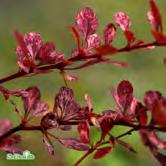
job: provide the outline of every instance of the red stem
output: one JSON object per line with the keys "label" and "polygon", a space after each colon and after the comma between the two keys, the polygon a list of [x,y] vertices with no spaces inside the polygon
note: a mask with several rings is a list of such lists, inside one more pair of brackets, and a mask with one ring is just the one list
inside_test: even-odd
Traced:
{"label": "red stem", "polygon": [[9,81],[14,79],[19,78],[27,74],[28,73],[23,72],[25,71],[22,71],[18,72],[8,76],[1,79],[0,78],[0,83],[8,82]]}
{"label": "red stem", "polygon": [[[100,58],[104,56],[108,56],[109,55],[105,55],[93,54],[94,55],[86,56],[82,56],[80,55],[76,57],[70,58],[61,62],[57,63],[58,64],[53,64],[42,66],[37,66],[36,69],[39,70],[44,71],[54,69],[62,70],[66,68],[65,67],[70,65],[74,63],[72,62],[88,60],[92,59],[96,59]],[[152,43],[147,43],[139,45],[134,45],[130,47],[125,47],[120,49],[116,52],[110,55],[111,56],[121,52],[127,52],[132,51],[138,49],[144,49],[148,47],[157,46],[166,46],[166,45],[157,43],[158,42],[150,42]],[[33,70],[28,73],[24,72],[25,71],[20,71],[11,75],[8,76],[1,79],[0,78],[0,83],[4,83],[21,77],[32,74],[33,73],[35,74]],[[80,68],[78,67],[77,67],[73,69],[75,70]],[[86,63],[84,63],[80,66],[82,66]],[[100,62],[101,61],[97,62],[100,63]],[[67,68],[66,70],[68,70]],[[85,66],[86,68],[86,65]],[[70,68],[69,69],[70,71]]]}
{"label": "red stem", "polygon": [[[21,124],[11,129],[2,135],[0,137],[0,141],[1,141],[14,133],[20,131],[33,131],[35,130],[42,131],[42,126],[39,125],[35,126],[28,126]],[[113,125],[118,125],[127,127],[131,127],[133,128],[132,131],[137,130],[143,129],[147,129],[156,130],[162,132],[166,132],[166,128],[161,127],[149,126],[144,126],[132,124],[120,122],[121,123],[116,123]],[[79,121],[74,121],[76,122],[60,122],[61,125],[78,125],[79,123]],[[126,135],[126,133],[123,134]],[[129,133],[128,131],[127,134]],[[93,125],[92,123],[91,125]]]}
{"label": "red stem", "polygon": [[2,135],[0,137],[0,142],[4,140],[4,139],[17,132],[18,131],[24,130],[27,131],[34,131],[35,130],[42,131],[42,130],[41,126],[25,126],[22,124],[19,125],[11,129]]}

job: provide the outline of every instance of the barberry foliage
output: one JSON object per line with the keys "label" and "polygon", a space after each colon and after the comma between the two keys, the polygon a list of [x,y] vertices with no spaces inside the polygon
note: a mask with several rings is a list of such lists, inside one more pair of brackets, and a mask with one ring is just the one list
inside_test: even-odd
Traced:
{"label": "barberry foliage", "polygon": [[[111,60],[110,57],[119,53],[142,49],[153,49],[158,46],[166,47],[166,36],[163,32],[163,24],[161,14],[154,0],[149,0],[150,9],[147,13],[147,19],[150,25],[152,34],[154,41],[148,43],[141,39],[137,39],[136,35],[130,29],[132,23],[129,16],[123,12],[117,12],[114,16],[114,21],[107,24],[103,31],[103,36],[97,35],[97,30],[99,23],[96,14],[90,7],[86,7],[80,10],[75,19],[75,25],[67,25],[72,34],[76,44],[76,48],[72,50],[69,59],[65,58],[65,55],[56,48],[54,42],[45,42],[39,33],[33,32],[29,32],[24,35],[17,31],[13,32],[18,43],[16,50],[18,71],[11,75],[0,79],[0,91],[4,98],[12,104],[21,120],[21,123],[14,128],[9,120],[0,120],[0,150],[12,153],[22,153],[23,149],[18,148],[16,144],[22,141],[21,136],[15,133],[19,131],[38,131],[42,133],[43,144],[51,155],[55,155],[55,151],[53,141],[56,141],[66,148],[84,152],[84,155],[74,165],[78,165],[88,156],[92,154],[95,160],[100,159],[111,153],[114,148],[119,144],[131,152],[136,153],[136,150],[128,142],[124,142],[121,138],[134,132],[139,132],[142,142],[142,144],[146,146],[162,166],[166,166],[166,157],[161,150],[166,150],[166,141],[159,137],[158,132],[166,132],[166,98],[161,92],[153,90],[147,91],[144,96],[144,100],[142,103],[135,95],[132,83],[128,80],[123,80],[115,87],[110,86],[110,92],[116,103],[115,107],[108,110],[103,110],[99,113],[95,112],[93,104],[89,95],[85,94],[84,99],[87,104],[83,106],[75,99],[73,90],[68,86],[67,81],[74,81],[78,78],[67,71],[75,70],[91,66],[100,63],[108,63],[116,66],[127,67],[127,63]],[[55,96],[54,105],[53,109],[50,111],[48,103],[42,100],[40,89],[36,86],[32,86],[25,89],[19,89],[11,90],[3,86],[2,84],[24,76],[32,76],[52,72],[57,69],[65,81],[66,86],[62,86],[59,91]],[[116,36],[116,32],[119,27],[126,39],[126,45],[122,48],[117,48],[112,44]],[[52,130],[72,131],[72,126],[76,126],[79,137],[65,138],[58,136]],[[119,135],[115,136],[111,133],[112,129],[119,125],[129,127],[130,130]],[[91,137],[91,129],[96,127],[96,132],[100,132],[100,137],[95,143]],[[20,110],[15,102],[14,98],[19,98],[23,105],[23,110]],[[31,121],[40,116],[40,123],[35,125]]]}

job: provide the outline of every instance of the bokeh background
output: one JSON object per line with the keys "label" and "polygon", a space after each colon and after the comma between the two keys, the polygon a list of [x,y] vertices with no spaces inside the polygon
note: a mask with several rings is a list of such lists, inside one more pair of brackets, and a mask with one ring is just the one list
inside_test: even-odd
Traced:
{"label": "bokeh background", "polygon": [[[139,0],[135,1],[131,0],[102,0],[55,0],[0,0],[0,78],[17,71],[16,58],[15,52],[16,42],[13,35],[13,30],[17,29],[23,34],[30,31],[35,31],[40,33],[43,37],[45,41],[52,41],[56,43],[57,48],[65,53],[66,57],[70,56],[71,51],[75,46],[72,36],[67,27],[68,24],[74,24],[75,17],[78,11],[83,7],[88,6],[94,9],[97,14],[99,21],[99,26],[98,33],[102,35],[104,27],[107,23],[112,22],[114,13],[118,11],[124,11],[131,17],[132,23],[132,29],[136,34],[137,38],[151,41],[152,39],[150,31],[150,27],[146,19],[146,13],[149,8],[147,0]],[[114,103],[109,91],[109,86],[112,85],[116,87],[119,82],[124,79],[130,80],[134,87],[136,97],[142,101],[145,90],[155,89],[160,91],[166,95],[166,78],[164,73],[166,73],[166,67],[163,63],[163,60],[166,55],[166,48],[157,48],[153,50],[147,50],[135,51],[128,53],[119,54],[112,59],[123,61],[128,63],[129,67],[124,69],[110,65],[102,64],[71,73],[79,77],[78,81],[69,84],[70,87],[74,89],[76,99],[85,105],[84,94],[87,93],[91,96],[95,111],[98,112],[113,107]],[[23,142],[19,145],[23,148],[31,151],[37,158],[33,161],[6,161],[6,153],[0,152],[0,165],[5,166],[34,166],[38,165],[43,166],[71,166],[83,153],[67,149],[56,143],[55,148],[56,152],[55,156],[50,156],[45,148],[42,144],[42,134],[35,132],[20,132],[23,137]],[[91,156],[81,164],[84,166],[89,166],[93,165],[100,166],[139,166],[143,165],[152,166],[157,166],[158,164],[152,157],[148,150],[141,145],[139,135],[135,133],[131,136],[128,136],[124,139],[132,144],[138,152],[138,154],[132,154],[125,149],[119,146],[108,156],[98,161],[93,161]],[[54,72],[46,75],[41,75],[29,78],[21,78],[4,84],[4,86],[11,89],[18,88],[26,88],[32,85],[37,85],[41,89],[43,97],[50,105],[50,111],[52,108],[55,94],[64,83],[58,72]],[[19,119],[14,111],[13,107],[0,96],[0,119],[11,119],[14,125],[19,124]],[[158,0],[157,3],[161,10],[163,19],[166,23],[166,0]],[[119,29],[118,34],[114,44],[118,47],[122,47],[125,43],[124,36]],[[57,133],[66,136],[78,136],[74,127],[73,132]],[[112,132],[116,135],[128,129],[120,127]],[[93,140],[97,139],[98,135],[92,130]],[[21,103],[17,100],[17,104],[21,108]]]}

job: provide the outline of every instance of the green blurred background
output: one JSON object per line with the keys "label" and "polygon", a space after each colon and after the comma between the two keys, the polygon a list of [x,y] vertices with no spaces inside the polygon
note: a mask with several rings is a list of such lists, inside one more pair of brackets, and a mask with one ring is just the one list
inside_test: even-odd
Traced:
{"label": "green blurred background", "polygon": [[[137,38],[152,41],[149,25],[146,20],[146,13],[149,8],[147,0],[139,0],[135,1],[131,0],[83,0],[15,0],[0,0],[0,78],[17,71],[16,58],[15,52],[16,42],[13,36],[13,30],[17,29],[23,34],[30,31],[35,31],[40,33],[46,41],[54,41],[58,49],[64,52],[67,58],[75,46],[72,36],[67,27],[68,24],[74,24],[75,17],[78,11],[83,7],[88,6],[94,9],[97,14],[99,21],[99,26],[98,33],[101,35],[106,24],[113,21],[113,16],[116,11],[124,11],[131,17],[132,23],[132,29],[136,34]],[[163,64],[163,60],[166,56],[165,52],[165,48],[157,48],[153,50],[147,50],[135,51],[128,53],[119,54],[112,59],[128,62],[129,67],[124,69],[110,65],[102,64],[71,73],[79,76],[79,80],[68,85],[74,89],[77,100],[84,104],[84,94],[87,93],[91,96],[96,113],[114,106],[109,90],[110,85],[116,86],[121,80],[126,79],[131,81],[134,87],[136,97],[142,100],[145,90],[154,89],[161,91],[166,95],[166,79],[164,75],[166,68]],[[56,143],[55,144],[56,156],[50,156],[42,144],[42,134],[35,132],[22,132],[23,142],[19,145],[23,148],[31,151],[37,158],[33,161],[7,161],[5,153],[0,152],[0,166],[34,166],[38,165],[43,166],[71,166],[83,153],[67,149]],[[144,165],[151,166],[155,166],[158,164],[151,156],[148,150],[141,145],[140,139],[138,133],[124,139],[131,143],[139,153],[137,154],[132,154],[125,149],[119,146],[108,156],[98,161],[93,161],[91,156],[81,164],[84,166],[89,166],[93,165],[100,166],[140,166]],[[60,86],[65,84],[57,71],[50,74],[37,76],[30,78],[22,78],[3,84],[8,88],[26,88],[32,85],[37,85],[41,89],[44,100],[48,101],[52,109],[55,94]],[[19,123],[19,119],[14,111],[13,107],[9,103],[5,102],[2,96],[0,96],[0,104],[1,108],[0,119],[6,118],[12,120],[14,126]],[[125,43],[124,37],[120,29],[114,44],[118,47],[122,47]],[[166,0],[158,0],[157,3],[161,10],[163,16],[166,15]],[[77,136],[76,129],[73,128],[73,132],[59,133],[60,135],[69,136]],[[125,128],[117,128],[112,132],[116,135],[128,129]],[[92,130],[93,139],[97,139],[98,135]],[[21,104],[17,100],[17,103],[21,108]],[[166,16],[162,19],[166,22]]]}

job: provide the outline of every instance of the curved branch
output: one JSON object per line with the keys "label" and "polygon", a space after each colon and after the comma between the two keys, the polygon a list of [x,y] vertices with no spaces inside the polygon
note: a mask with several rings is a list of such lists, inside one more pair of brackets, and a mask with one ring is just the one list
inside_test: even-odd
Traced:
{"label": "curved branch", "polygon": [[[27,73],[23,71],[19,71],[6,77],[0,79],[0,83],[3,83],[26,76],[34,73],[35,75],[35,69],[36,70],[45,71],[53,69],[64,70],[62,69],[69,70],[75,70],[83,68],[88,66],[84,65],[88,62],[82,63],[84,64],[80,65],[84,67],[69,68],[64,68],[67,66],[74,64],[74,62],[81,62],[87,60],[96,59],[97,63],[104,62],[102,61],[98,61],[101,57],[108,56],[112,56],[118,53],[124,52],[128,52],[139,49],[144,49],[149,48],[155,46],[166,46],[165,44],[160,44],[155,41],[154,42],[146,43],[138,45],[134,45],[130,47],[124,47],[109,55],[105,55],[95,54],[89,56],[85,56],[81,55],[75,57],[69,58],[68,59],[61,62],[55,64],[51,64],[42,66],[36,66],[36,68],[28,73]],[[90,66],[92,65],[87,65]]]}

